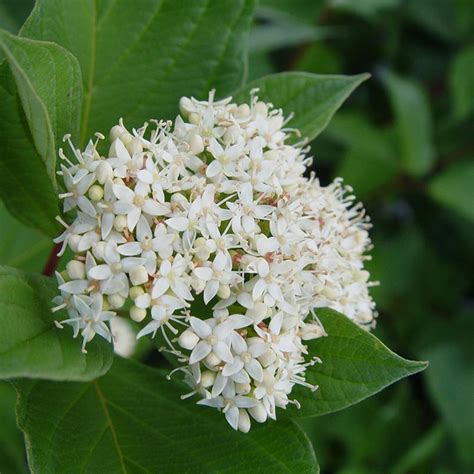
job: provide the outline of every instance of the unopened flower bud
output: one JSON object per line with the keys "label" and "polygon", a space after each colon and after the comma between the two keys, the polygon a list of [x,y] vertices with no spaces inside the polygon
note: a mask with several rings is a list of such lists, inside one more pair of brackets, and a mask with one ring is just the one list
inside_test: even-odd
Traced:
{"label": "unopened flower bud", "polygon": [[84,263],[81,262],[76,260],[72,260],[66,265],[66,269],[70,279],[84,279],[85,277],[85,267]]}
{"label": "unopened flower bud", "polygon": [[88,194],[89,198],[93,201],[100,201],[102,198],[104,194],[103,188],[98,185],[94,185],[89,189]]}
{"label": "unopened flower bud", "polygon": [[231,292],[229,285],[225,284],[221,284],[220,283],[218,292],[217,294],[220,298],[225,299],[226,299],[230,296]]}
{"label": "unopened flower bud", "polygon": [[220,358],[216,356],[212,351],[205,359],[205,362],[211,367],[215,367],[221,363],[222,362]]}
{"label": "unopened flower bud", "polygon": [[115,125],[110,131],[110,133],[109,135],[112,142],[116,139],[124,132],[124,128],[123,127],[119,125]]}
{"label": "unopened flower bud", "polygon": [[126,216],[122,215],[118,215],[115,217],[114,224],[114,228],[119,232],[123,232],[124,230],[127,226],[127,220]]}
{"label": "unopened flower bud", "polygon": [[137,322],[142,322],[145,318],[147,313],[146,309],[140,308],[136,306],[132,306],[130,310],[130,315],[131,319]]}
{"label": "unopened flower bud", "polygon": [[134,286],[130,288],[129,293],[129,297],[133,300],[134,300],[145,293],[143,287],[139,286]]}
{"label": "unopened flower bud", "polygon": [[257,422],[262,423],[266,421],[267,417],[267,412],[262,402],[259,401],[255,407],[252,407],[247,410],[250,414]]}
{"label": "unopened flower bud", "polygon": [[276,355],[274,351],[270,349],[263,354],[258,358],[263,367],[267,367],[273,363],[276,359]]}
{"label": "unopened flower bud", "polygon": [[189,121],[191,124],[198,125],[200,122],[200,117],[196,112],[195,114],[194,112],[189,114]]}
{"label": "unopened flower bud", "polygon": [[250,418],[246,410],[244,409],[240,409],[239,412],[238,430],[244,433],[248,433],[251,427],[251,423]]}
{"label": "unopened flower bud", "polygon": [[78,247],[82,236],[75,234],[71,234],[69,238],[68,244],[70,248],[73,252],[77,253],[79,252]]}
{"label": "unopened flower bud", "polygon": [[102,241],[95,243],[92,247],[92,252],[94,256],[95,257],[99,260],[104,260],[105,248],[106,244]]}
{"label": "unopened flower bud", "polygon": [[113,170],[110,164],[105,161],[103,161],[97,166],[96,171],[96,176],[99,183],[103,185],[108,180],[113,178]]}
{"label": "unopened flower bud", "polygon": [[201,385],[205,388],[207,388],[213,385],[216,377],[216,373],[208,370],[205,371],[201,373]]}
{"label": "unopened flower bud", "polygon": [[201,136],[196,134],[192,136],[189,145],[190,145],[190,149],[193,154],[199,154],[203,152],[204,150],[204,145]]}
{"label": "unopened flower bud", "polygon": [[183,348],[189,350],[191,350],[195,347],[199,340],[199,338],[191,329],[187,329],[179,336],[178,340],[178,344]]}
{"label": "unopened flower bud", "polygon": [[115,294],[109,295],[108,297],[108,301],[112,309],[117,309],[121,308],[124,304],[125,302],[125,298],[116,292]]}

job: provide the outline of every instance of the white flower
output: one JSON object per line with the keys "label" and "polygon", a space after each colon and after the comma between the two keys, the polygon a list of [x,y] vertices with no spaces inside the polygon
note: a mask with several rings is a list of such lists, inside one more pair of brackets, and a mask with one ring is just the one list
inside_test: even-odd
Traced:
{"label": "white flower", "polygon": [[214,319],[201,320],[191,316],[190,321],[191,327],[199,338],[201,339],[192,351],[190,357],[189,363],[193,364],[200,361],[212,353],[219,359],[226,362],[232,362],[233,360],[229,345],[230,345],[229,338],[233,330],[232,324],[225,322],[220,324]]}
{"label": "white flower", "polygon": [[222,410],[233,429],[248,432],[251,418],[260,423],[276,416],[276,409],[299,403],[289,398],[295,383],[314,391],[317,387],[306,381],[306,372],[316,361],[305,342],[326,335],[317,315],[318,307],[332,307],[366,328],[374,326],[375,307],[369,293],[369,273],[364,269],[365,251],[370,247],[368,218],[339,178],[328,186],[321,186],[314,173],[307,179],[303,173],[312,160],[303,142],[292,146],[287,139],[296,132],[287,128],[282,111],[259,100],[252,90],[249,104],[234,104],[230,98],[215,102],[213,91],[206,102],[184,97],[179,103],[183,116],[171,121],[151,121],[130,134],[121,120],[110,132],[111,145],[105,158],[96,151],[97,142],[90,141],[84,151],[77,150],[66,136],[73,156],[71,161],[61,149],[61,174],[66,188],[63,198],[68,221],[58,218],[65,230],[55,241],[62,244],[60,255],[69,247],[75,256],[58,279],[59,295],[55,298],[53,311],[66,309],[70,317],[63,322],[72,326],[74,337],[82,333],[83,347],[97,333],[110,341],[108,322],[113,314],[108,307],[129,313],[131,319],[141,326],[136,337],[161,333],[164,349],[184,365],[175,370],[183,373],[192,390],[182,398],[199,395],[203,404]]}
{"label": "white flower", "polygon": [[142,212],[151,216],[162,216],[169,213],[169,206],[164,204],[159,203],[148,196],[149,192],[148,185],[137,186],[134,191],[133,191],[125,186],[114,184],[113,187],[113,191],[118,200],[114,204],[114,212],[121,214],[127,215],[127,225],[129,230],[133,231],[142,213]]}
{"label": "white flower", "polygon": [[128,294],[129,282],[127,274],[137,267],[147,262],[143,258],[127,257],[122,259],[119,253],[115,242],[110,241],[106,244],[104,256],[105,263],[97,265],[89,269],[87,273],[88,277],[101,282],[101,288],[104,294],[124,293]]}
{"label": "white flower", "polygon": [[97,333],[111,343],[112,338],[110,329],[106,323],[114,317],[116,313],[109,311],[103,311],[102,307],[103,301],[102,295],[95,293],[92,297],[82,296],[73,296],[73,302],[75,311],[77,316],[61,321],[61,323],[57,323],[60,328],[62,324],[68,324],[74,327],[74,337],[76,337],[80,331],[83,338],[82,351],[86,353],[85,346]]}

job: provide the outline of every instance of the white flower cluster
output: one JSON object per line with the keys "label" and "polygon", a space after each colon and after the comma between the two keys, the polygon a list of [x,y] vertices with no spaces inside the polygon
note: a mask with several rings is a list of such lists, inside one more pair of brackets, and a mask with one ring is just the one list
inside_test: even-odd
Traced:
{"label": "white flower cluster", "polygon": [[150,133],[148,124],[130,134],[121,122],[110,130],[111,145],[106,158],[98,153],[100,135],[81,152],[68,141],[76,160],[72,163],[61,150],[64,210],[73,223],[60,219],[66,230],[54,241],[62,244],[62,253],[68,245],[75,255],[62,274],[58,274],[60,295],[55,300],[55,311],[66,307],[70,318],[56,324],[69,323],[83,338],[83,350],[96,333],[110,341],[109,321],[125,309],[133,321],[145,323],[137,337],[159,332],[169,351],[183,364],[181,368],[194,393],[200,396],[199,404],[221,409],[232,428],[247,432],[250,428],[250,416],[259,423],[276,416],[275,408],[299,403],[289,397],[295,383],[316,389],[305,381],[305,370],[319,359],[307,357],[305,341],[325,335],[316,315],[318,307],[332,307],[367,328],[374,324],[374,305],[368,293],[368,272],[363,269],[364,253],[369,248],[368,219],[339,179],[324,188],[313,174],[309,179],[302,175],[311,161],[303,144],[290,145],[287,138],[297,136],[297,131],[286,128],[282,111],[258,100],[253,90],[249,104],[236,105],[230,98],[215,102],[211,93],[207,102],[182,97],[180,104],[182,115],[173,122],[155,122]]}

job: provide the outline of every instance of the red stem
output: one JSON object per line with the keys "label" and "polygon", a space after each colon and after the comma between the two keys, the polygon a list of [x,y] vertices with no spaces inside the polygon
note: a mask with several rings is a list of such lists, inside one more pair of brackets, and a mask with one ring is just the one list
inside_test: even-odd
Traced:
{"label": "red stem", "polygon": [[53,275],[55,271],[60,258],[58,255],[62,245],[61,243],[56,243],[53,247],[50,254],[42,273],[43,275],[47,276],[51,276]]}

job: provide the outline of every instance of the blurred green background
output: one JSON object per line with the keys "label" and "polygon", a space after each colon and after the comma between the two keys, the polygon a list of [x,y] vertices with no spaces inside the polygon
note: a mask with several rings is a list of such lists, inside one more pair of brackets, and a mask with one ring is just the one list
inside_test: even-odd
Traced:
{"label": "blurred green background", "polygon": [[[376,396],[342,412],[301,422],[313,443],[323,472],[345,474],[392,473],[468,473],[474,471],[474,353],[471,347],[474,333],[473,275],[474,261],[474,1],[466,0],[261,0],[250,38],[248,72],[249,80],[273,72],[295,70],[326,74],[353,74],[370,71],[372,79],[360,86],[313,145],[314,167],[324,184],[338,176],[344,177],[365,205],[373,222],[373,259],[368,265],[374,279],[382,283],[372,291],[380,312],[376,334],[396,352],[408,358],[430,360],[430,368],[421,374],[403,381]],[[16,222],[0,204],[0,263],[40,272],[52,247],[47,239]],[[14,393],[6,383],[0,386],[0,464],[2,472],[26,472],[21,434],[14,429]],[[32,1],[0,2],[0,26],[16,33],[32,7]]]}

